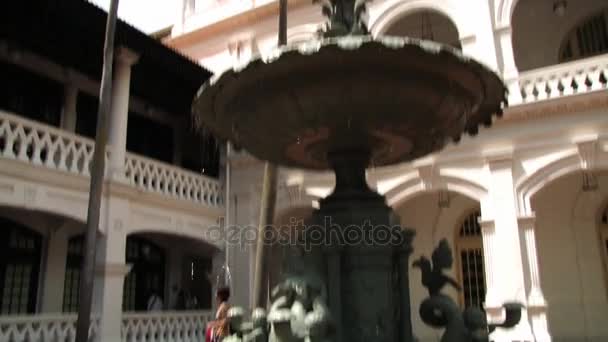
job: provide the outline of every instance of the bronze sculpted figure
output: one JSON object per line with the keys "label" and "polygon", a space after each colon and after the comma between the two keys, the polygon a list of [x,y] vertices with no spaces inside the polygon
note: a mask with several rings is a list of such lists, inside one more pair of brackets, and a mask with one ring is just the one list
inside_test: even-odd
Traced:
{"label": "bronze sculpted figure", "polygon": [[333,325],[328,308],[325,302],[323,284],[313,279],[308,280],[303,277],[290,277],[273,289],[273,302],[267,317],[265,311],[259,308],[255,309],[252,315],[252,322],[243,322],[243,309],[237,307],[230,309],[228,317],[232,333],[222,341],[227,342],[329,342],[333,329]]}
{"label": "bronze sculpted figure", "polygon": [[322,12],[328,19],[327,26],[322,34],[326,37],[336,37],[348,35],[364,35],[369,33],[368,29],[362,17],[367,11],[367,3],[371,0],[314,0],[315,3],[321,3],[322,8]]}
{"label": "bronze sculpted figure", "polygon": [[453,263],[452,251],[446,239],[442,239],[432,254],[432,266],[430,260],[422,255],[412,266],[418,268],[422,271],[422,284],[429,290],[429,297],[422,302],[419,309],[420,316],[425,323],[433,327],[446,329],[440,342],[488,342],[490,333],[498,327],[511,328],[520,322],[522,305],[515,303],[507,303],[503,305],[506,311],[506,318],[504,323],[487,325],[485,313],[480,308],[474,307],[468,307],[463,312],[451,297],[440,293],[444,286],[449,284],[460,291],[460,287],[456,281],[447,275],[443,274],[443,270],[449,270]]}

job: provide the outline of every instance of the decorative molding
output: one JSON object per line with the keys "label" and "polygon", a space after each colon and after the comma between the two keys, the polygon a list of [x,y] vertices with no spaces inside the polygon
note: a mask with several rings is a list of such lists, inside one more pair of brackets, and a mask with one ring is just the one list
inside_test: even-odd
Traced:
{"label": "decorative molding", "polygon": [[460,38],[461,45],[464,47],[465,45],[474,44],[477,42],[477,36],[474,34],[466,36]]}
{"label": "decorative molding", "polygon": [[13,194],[15,191],[15,185],[11,183],[8,183],[0,182],[0,193],[8,193]]}
{"label": "decorative molding", "polygon": [[493,123],[494,127],[499,127],[503,125],[518,123],[525,121],[551,118],[562,115],[580,115],[587,111],[602,108],[608,107],[608,97],[604,91],[598,91],[591,93],[568,96],[555,99],[550,99],[542,101],[529,103],[521,104],[506,108],[502,119],[498,120]]}
{"label": "decorative molding", "polygon": [[115,55],[115,57],[117,61],[128,66],[131,66],[137,63],[139,59],[140,55],[136,52],[130,49],[123,46],[119,46],[116,50]]}
{"label": "decorative molding", "polygon": [[505,26],[500,26],[495,28],[494,31],[497,36],[507,34],[512,34],[512,27],[509,25],[503,25]]}
{"label": "decorative molding", "polygon": [[25,203],[24,203],[26,207],[29,207],[35,204],[37,197],[38,192],[35,186],[24,186],[24,199]]}
{"label": "decorative molding", "polygon": [[480,218],[478,222],[482,231],[482,233],[486,232],[487,233],[493,233],[495,230],[495,221],[492,219],[486,219]]}
{"label": "decorative molding", "polygon": [[596,163],[597,159],[598,141],[598,136],[592,137],[587,137],[580,139],[576,139],[579,141],[575,141],[577,148],[581,164],[581,169],[585,171],[594,170]]}
{"label": "decorative molding", "polygon": [[104,263],[106,264],[96,265],[96,275],[115,277],[123,277],[129,273],[132,267],[132,264],[118,263]]}
{"label": "decorative molding", "polygon": [[513,152],[512,148],[504,148],[506,149],[501,149],[484,151],[482,154],[485,158],[487,164],[490,170],[495,170],[500,169],[509,168],[513,166]]}
{"label": "decorative molding", "polygon": [[534,229],[534,227],[536,219],[535,214],[531,214],[523,216],[519,216],[517,219],[518,226],[520,230]]}
{"label": "decorative molding", "polygon": [[438,185],[439,172],[437,167],[433,164],[425,165],[417,168],[420,179],[423,187],[425,191],[430,191],[435,189]]}

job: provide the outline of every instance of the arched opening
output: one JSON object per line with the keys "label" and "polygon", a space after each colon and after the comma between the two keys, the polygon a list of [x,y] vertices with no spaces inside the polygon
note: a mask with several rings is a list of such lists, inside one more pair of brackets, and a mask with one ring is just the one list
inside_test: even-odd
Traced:
{"label": "arched opening", "polygon": [[148,300],[152,294],[163,296],[165,292],[165,253],[164,249],[145,237],[135,236],[127,236],[126,253],[126,263],[132,265],[131,271],[127,275],[124,282],[123,293],[123,311],[143,311],[148,309]]}
{"label": "arched opening", "polygon": [[605,0],[584,0],[568,1],[565,8],[554,7],[555,2],[543,0],[520,0],[516,6],[512,18],[512,36],[515,61],[519,71],[525,71],[606,53],[608,48],[607,6]]}
{"label": "arched opening", "polygon": [[[608,330],[605,319],[608,315],[608,299],[604,263],[605,243],[602,239],[602,211],[605,207],[608,196],[608,171],[594,171],[597,186],[591,187],[586,185],[584,173],[579,171],[567,174],[548,183],[531,197],[531,205],[536,217],[535,228],[538,265],[544,298],[547,302],[547,318],[553,338],[561,340],[574,340],[583,338],[608,341]],[[598,232],[598,219],[600,223]]]}
{"label": "arched opening", "polygon": [[452,46],[461,50],[461,44],[459,38],[459,34],[456,25],[446,16],[438,12],[430,10],[422,10],[405,15],[394,22],[387,30],[385,34],[395,36],[403,36],[434,41]]}
{"label": "arched opening", "polygon": [[35,313],[36,309],[42,245],[42,235],[12,220],[0,217],[0,315]]}
{"label": "arched opening", "polygon": [[[411,259],[415,259],[422,255],[429,257],[439,242],[445,238],[451,246],[454,256],[454,263],[451,270],[446,270],[445,274],[459,282],[463,279],[461,268],[461,252],[465,253],[466,266],[475,270],[476,264],[468,261],[473,259],[467,259],[469,251],[474,250],[479,245],[460,243],[461,232],[465,235],[462,239],[469,238],[470,231],[476,231],[470,214],[479,212],[480,203],[474,199],[455,192],[443,190],[431,192],[421,192],[405,201],[393,209],[400,218],[401,226],[415,230],[416,235],[413,241],[414,254]],[[418,308],[423,300],[428,297],[428,291],[422,284],[421,271],[410,266],[409,272],[410,286],[410,301],[413,312]],[[412,315],[412,326],[421,340],[434,340],[437,336],[435,330],[424,323],[418,315]],[[449,296],[458,303],[465,295],[449,286],[443,288],[443,293]],[[473,286],[469,286],[472,292]],[[477,297],[469,296],[473,299]]]}
{"label": "arched opening", "polygon": [[[123,289],[123,311],[144,311],[148,309],[147,301],[153,292],[161,296],[165,293],[165,251],[153,242],[143,237],[135,236],[128,236],[126,244],[126,263],[132,265],[131,271],[126,276]],[[77,312],[79,304],[79,287],[82,264],[84,260],[84,235],[77,235],[68,240],[64,286],[63,312]]]}
{"label": "arched opening", "polygon": [[62,307],[64,312],[78,312],[79,294],[79,286],[83,259],[84,243],[84,239],[82,235],[72,237],[68,240],[68,244],[66,262],[64,284],[63,303]]}
{"label": "arched opening", "polygon": [[[215,248],[204,242],[179,236],[159,233],[146,233],[142,232],[127,236],[125,251],[125,262],[131,265],[131,269],[125,278],[123,288],[123,311],[146,311],[150,309],[149,304],[152,294],[160,297],[160,307],[165,310],[187,310],[210,309],[212,305],[212,281],[209,277],[212,270],[212,255],[216,252]],[[84,235],[75,235],[68,240],[63,297],[63,312],[76,312],[78,308],[80,274],[83,260]]]}
{"label": "arched opening", "polygon": [[[215,280],[211,279],[213,271],[212,266],[212,258],[218,252],[217,248],[204,241],[187,237],[164,233],[148,232],[138,232],[127,237],[127,263],[133,263],[133,268],[125,280],[125,303],[127,299],[127,292],[135,288],[135,310],[138,311],[144,301],[146,310],[151,295],[150,291],[154,291],[162,299],[162,306],[164,310],[202,310],[211,308],[213,298],[212,293]],[[129,253],[137,253],[136,249],[139,248],[139,254],[144,253],[147,245],[149,250],[156,249],[154,258],[150,253],[147,261],[139,267],[140,276],[137,269],[138,265],[130,260]],[[140,241],[139,247],[130,247],[134,250],[129,252],[129,246],[135,246],[132,241]],[[135,285],[129,282],[131,274],[136,276]],[[124,306],[125,311],[132,310],[133,304],[128,307]],[[144,292],[140,296],[137,292]],[[145,295],[145,300],[140,297]],[[129,299],[132,304],[134,299]],[[126,288],[131,285],[131,289]]]}
{"label": "arched opening", "polygon": [[455,239],[456,252],[458,263],[459,279],[462,289],[460,292],[460,299],[462,307],[477,307],[483,309],[485,300],[486,289],[484,265],[484,259],[482,235],[479,220],[481,216],[480,210],[476,209],[465,217],[461,224]]}
{"label": "arched opening", "polygon": [[567,34],[561,45],[559,56],[560,63],[594,56],[606,53],[608,53],[608,7],[584,19],[572,29]]}

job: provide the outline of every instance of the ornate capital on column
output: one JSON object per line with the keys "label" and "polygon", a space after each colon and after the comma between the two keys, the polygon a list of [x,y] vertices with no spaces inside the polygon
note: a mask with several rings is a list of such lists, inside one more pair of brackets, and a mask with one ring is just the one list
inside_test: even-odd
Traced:
{"label": "ornate capital on column", "polygon": [[466,44],[466,46],[470,46],[476,43],[477,39],[477,36],[474,34],[466,36],[460,38],[461,45],[464,47]]}
{"label": "ornate capital on column", "polygon": [[435,189],[437,186],[438,172],[439,174],[438,168],[433,164],[427,164],[429,165],[424,165],[417,168],[418,173],[423,185],[424,189],[428,191]]}
{"label": "ornate capital on column", "polygon": [[597,154],[598,140],[597,134],[591,136],[580,137],[574,140],[575,144],[576,143],[582,169],[586,171],[593,170],[595,167]]}
{"label": "ornate capital on column", "polygon": [[529,215],[525,216],[520,216],[517,218],[518,222],[518,226],[520,230],[524,231],[528,229],[534,229],[535,222],[536,218],[534,214]]}
{"label": "ornate capital on column", "polygon": [[538,257],[535,238],[535,214],[525,216],[520,216],[517,220],[519,229],[524,237],[525,243],[525,249],[527,257],[530,282],[530,288],[527,300],[528,304],[528,308],[542,309],[546,308],[546,301],[542,292],[540,278],[538,263]]}
{"label": "ornate capital on column", "polygon": [[258,52],[255,37],[251,36],[246,36],[232,41],[228,43],[227,48],[230,55],[232,59],[233,66],[237,67],[244,63],[248,63],[252,57],[254,55]]}
{"label": "ornate capital on column", "polygon": [[137,63],[139,59],[140,55],[134,51],[130,49],[123,46],[121,46],[116,49],[115,53],[115,57],[116,61],[124,65],[131,66]]}
{"label": "ornate capital on column", "polygon": [[105,276],[114,277],[123,277],[127,275],[130,271],[132,267],[132,264],[116,263],[107,263],[103,264],[98,264],[96,267],[96,274]]}
{"label": "ornate capital on column", "polygon": [[494,170],[510,168],[513,166],[513,152],[511,148],[505,148],[507,149],[502,149],[485,151],[483,154],[486,160],[486,162],[491,171]]}
{"label": "ornate capital on column", "polygon": [[485,302],[485,307],[489,315],[494,319],[500,320],[503,312],[503,308],[502,303],[497,293],[495,277],[496,260],[494,258],[494,246],[495,224],[494,220],[483,220],[482,218],[479,222],[481,228],[484,253],[484,264],[486,276],[486,282],[487,288]]}

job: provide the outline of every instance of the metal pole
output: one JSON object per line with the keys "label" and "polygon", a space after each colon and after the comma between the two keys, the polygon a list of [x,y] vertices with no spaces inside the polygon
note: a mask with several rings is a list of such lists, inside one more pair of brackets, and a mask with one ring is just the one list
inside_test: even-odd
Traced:
{"label": "metal pole", "polygon": [[225,235],[225,261],[224,280],[223,278],[224,285],[232,286],[231,281],[228,277],[228,271],[230,267],[230,254],[228,240],[227,235],[230,228],[231,204],[232,204],[231,195],[231,164],[230,160],[231,150],[231,145],[228,141],[226,145],[225,166],[225,209],[226,211],[224,223]]}
{"label": "metal pole", "polygon": [[[277,176],[278,172],[276,165],[266,162],[265,164],[263,186],[260,207],[260,214],[258,232],[254,282],[254,292],[253,309],[264,305],[265,294],[267,290],[267,284],[265,284],[268,280],[266,268],[266,241],[264,240],[265,232],[269,225],[273,221],[276,202]],[[284,46],[287,42],[287,0],[279,0],[279,17],[278,40],[278,46]]]}
{"label": "metal pole", "polygon": [[283,46],[287,44],[287,0],[280,0],[279,3],[279,25],[278,40],[278,44],[279,46]]}
{"label": "metal pole", "polygon": [[274,218],[274,212],[276,200],[277,176],[277,166],[271,163],[265,162],[264,177],[260,210],[260,215],[258,231],[257,246],[255,265],[254,292],[254,297],[253,308],[261,307],[267,303],[264,302],[266,289],[265,282],[266,278],[266,250],[265,231]]}
{"label": "metal pole", "polygon": [[87,342],[89,337],[95,268],[97,233],[99,225],[101,201],[103,189],[107,135],[107,122],[106,118],[110,110],[111,100],[112,72],[114,52],[114,37],[117,15],[118,4],[119,0],[111,0],[106,25],[102,74],[96,133],[96,141],[93,158],[90,185],[87,220],[87,228],[84,255],[84,261],[82,267],[79,294],[79,308],[76,329],[76,342]]}

